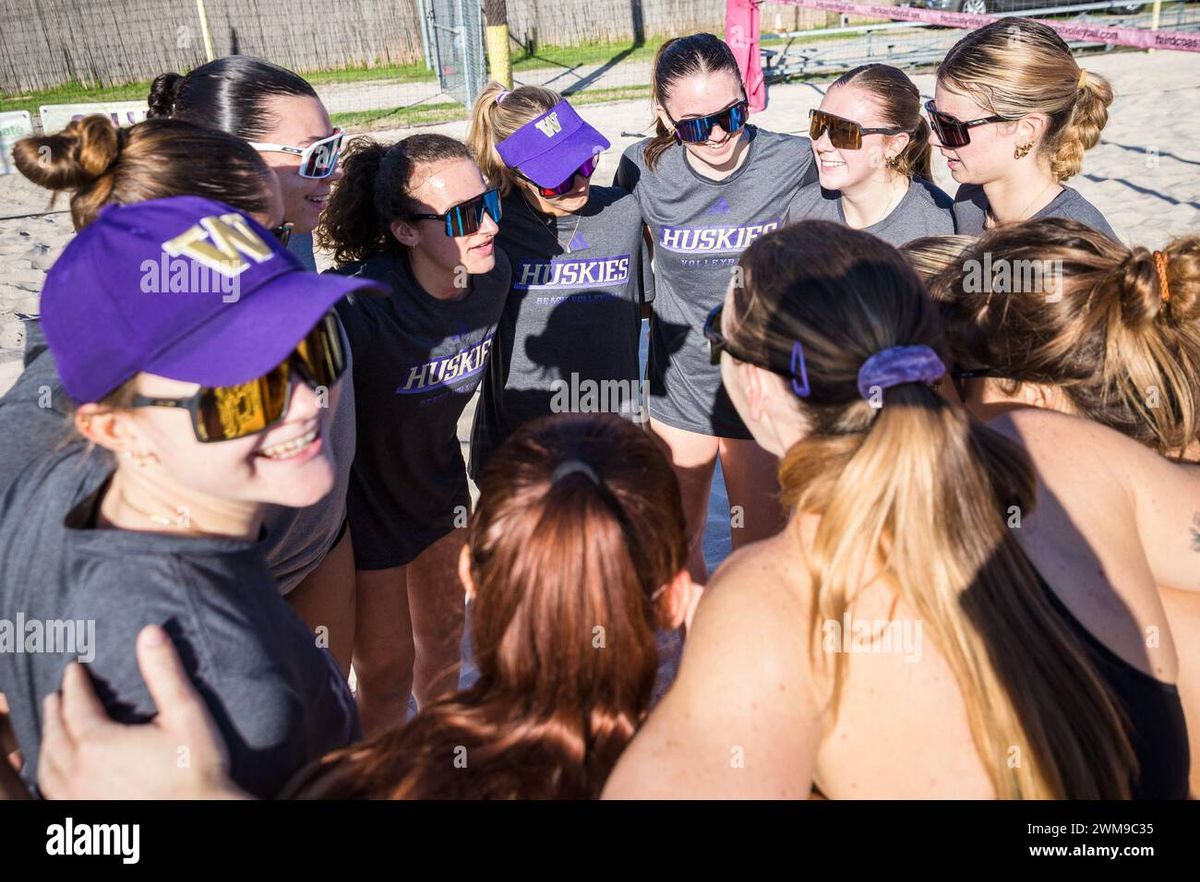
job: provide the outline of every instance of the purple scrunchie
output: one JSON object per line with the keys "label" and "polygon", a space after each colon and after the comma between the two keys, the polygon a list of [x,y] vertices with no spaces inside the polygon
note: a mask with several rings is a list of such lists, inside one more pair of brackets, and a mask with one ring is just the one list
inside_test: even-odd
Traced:
{"label": "purple scrunchie", "polygon": [[876,353],[865,361],[858,372],[857,384],[860,395],[864,400],[869,400],[871,387],[885,389],[906,383],[919,382],[931,383],[945,375],[947,369],[934,350],[924,345],[890,347]]}

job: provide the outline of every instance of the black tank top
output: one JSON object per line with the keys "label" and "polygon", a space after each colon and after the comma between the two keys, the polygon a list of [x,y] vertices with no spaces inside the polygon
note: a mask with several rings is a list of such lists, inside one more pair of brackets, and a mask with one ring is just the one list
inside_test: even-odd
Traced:
{"label": "black tank top", "polygon": [[1190,756],[1186,723],[1178,691],[1176,685],[1164,683],[1134,667],[1113,652],[1086,629],[1062,602],[1038,572],[1037,579],[1049,601],[1083,645],[1097,672],[1128,719],[1130,725],[1129,738],[1138,763],[1139,772],[1131,788],[1133,799],[1187,799],[1190,768]]}

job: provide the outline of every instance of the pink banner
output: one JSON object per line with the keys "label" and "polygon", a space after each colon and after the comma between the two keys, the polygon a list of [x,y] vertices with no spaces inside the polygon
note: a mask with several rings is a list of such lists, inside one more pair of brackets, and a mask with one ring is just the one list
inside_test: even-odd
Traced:
{"label": "pink banner", "polygon": [[[1157,49],[1200,52],[1200,33],[1188,33],[1173,31],[1154,31],[1138,28],[1116,28],[1039,19],[1040,22],[1054,29],[1065,39],[1125,46],[1143,49]],[[999,16],[948,12],[929,9],[853,3],[845,0],[772,0],[773,3],[800,6],[806,8],[852,14],[867,17],[919,22],[969,29],[977,28],[1003,17]],[[734,5],[735,0],[730,0],[729,6]]]}
{"label": "pink banner", "polygon": [[751,111],[757,113],[766,107],[766,89],[759,48],[760,16],[757,0],[727,0],[725,40],[732,50],[742,74]]}

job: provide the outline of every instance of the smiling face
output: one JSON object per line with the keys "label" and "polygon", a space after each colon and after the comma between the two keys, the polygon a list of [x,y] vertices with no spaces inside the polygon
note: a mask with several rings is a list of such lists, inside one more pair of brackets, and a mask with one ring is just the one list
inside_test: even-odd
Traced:
{"label": "smiling face", "polygon": [[[196,438],[190,415],[184,408],[142,407],[116,413],[120,426],[112,431],[123,448],[149,460],[155,473],[146,475],[168,487],[184,502],[199,501],[198,508],[219,508],[221,503],[275,504],[298,507],[314,504],[333,490],[335,463],[327,442],[330,409],[307,384],[294,377],[289,409],[280,422],[257,434],[227,441],[203,443]],[[185,398],[196,393],[200,386],[144,373],[134,381],[137,393],[154,398]],[[330,390],[330,399],[340,394],[340,382]]]}
{"label": "smiling face", "polygon": [[573,178],[573,186],[571,190],[557,197],[544,197],[539,193],[537,185],[519,176],[515,176],[516,186],[522,189],[536,210],[543,214],[552,215],[572,214],[581,210],[587,203],[590,190],[590,178],[576,173]]}
{"label": "smiling face", "polygon": [[[447,237],[444,221],[429,219],[393,222],[391,229],[397,240],[410,248],[413,265],[421,264],[441,276],[453,277],[461,266],[470,275],[490,272],[495,264],[493,241],[499,229],[493,218],[485,212],[479,230],[463,237]],[[416,169],[411,182],[409,194],[416,204],[416,212],[423,214],[443,214],[451,208],[481,195],[489,189],[474,161],[464,157],[426,164]]]}
{"label": "smiling face", "polygon": [[[901,153],[910,138],[906,135],[863,134],[861,150],[840,149],[833,146],[828,130],[811,144],[819,171],[820,185],[826,189],[852,193],[874,182],[887,182],[892,175],[886,163],[887,159]],[[829,88],[818,109],[835,116],[856,122],[864,128],[894,128],[893,122],[886,117],[871,93],[852,84]]]}
{"label": "smiling face", "polygon": [[[659,118],[668,131],[674,131],[672,117],[676,121],[698,118],[721,112],[746,98],[739,80],[731,71],[720,70],[712,72],[703,72],[682,78],[670,84],[662,107],[657,110]],[[700,143],[685,143],[684,147],[693,158],[719,172],[730,172],[739,162],[744,144],[743,129],[731,135],[719,126],[712,130],[708,141]]]}
{"label": "smiling face", "polygon": [[[308,233],[315,229],[327,202],[331,187],[343,174],[340,164],[332,175],[323,179],[302,178],[299,173],[301,157],[294,154],[264,151],[260,154],[277,175],[281,186],[285,220],[294,224],[294,233]],[[327,111],[319,99],[309,96],[283,95],[273,97],[266,102],[268,117],[274,121],[274,127],[257,141],[303,148],[334,133]]]}
{"label": "smiling face", "polygon": [[[1032,136],[1017,122],[999,122],[974,126],[969,129],[970,143],[958,148],[944,147],[937,136],[936,130],[931,133],[931,142],[945,158],[952,176],[959,183],[984,184],[1001,179],[1015,169],[1014,149]],[[952,89],[940,79],[935,86],[934,105],[938,111],[965,122],[996,115],[994,111],[980,105],[973,99]]]}

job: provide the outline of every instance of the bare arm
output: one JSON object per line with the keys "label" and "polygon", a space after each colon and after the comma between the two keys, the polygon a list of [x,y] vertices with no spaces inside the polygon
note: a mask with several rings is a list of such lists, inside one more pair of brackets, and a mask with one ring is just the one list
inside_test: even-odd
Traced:
{"label": "bare arm", "polygon": [[676,682],[623,755],[604,790],[604,798],[806,798],[810,792],[822,727],[812,698],[803,632],[807,624],[794,597],[786,597],[788,590],[752,548],[718,572],[697,609]]}
{"label": "bare arm", "polygon": [[1140,449],[1127,474],[1128,489],[1133,499],[1138,530],[1145,553],[1157,584],[1178,590],[1200,592],[1200,465],[1171,462],[1147,449]]}

